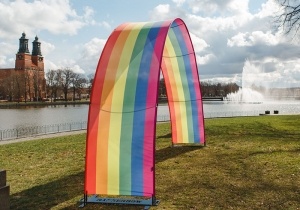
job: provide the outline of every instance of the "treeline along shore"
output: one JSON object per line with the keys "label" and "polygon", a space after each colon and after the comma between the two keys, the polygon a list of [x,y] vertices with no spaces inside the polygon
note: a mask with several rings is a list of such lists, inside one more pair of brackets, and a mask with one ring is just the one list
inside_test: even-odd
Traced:
{"label": "treeline along shore", "polygon": [[[46,106],[65,105],[79,105],[83,104],[88,105],[90,104],[90,100],[84,100],[66,101],[61,100],[59,101],[48,101],[28,102],[16,102],[0,101],[0,108],[11,108],[28,107],[32,106],[33,107],[42,106]],[[221,97],[203,97],[202,101],[221,101],[224,99]],[[158,100],[158,104],[167,104],[168,102],[167,97],[159,97]]]}
{"label": "treeline along shore", "polygon": [[82,100],[80,101],[64,101],[46,102],[18,102],[0,102],[0,108],[12,108],[29,107],[46,106],[64,105],[77,105],[86,104],[90,104],[90,101],[88,100]]}

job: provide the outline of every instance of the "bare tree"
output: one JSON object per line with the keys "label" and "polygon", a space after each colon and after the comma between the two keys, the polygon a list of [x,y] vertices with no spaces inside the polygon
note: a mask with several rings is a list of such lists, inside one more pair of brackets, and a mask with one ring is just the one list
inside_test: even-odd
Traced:
{"label": "bare tree", "polygon": [[2,84],[5,89],[5,92],[9,98],[9,101],[13,101],[14,100],[18,102],[19,102],[23,95],[24,83],[22,76],[18,73],[20,72],[13,72],[10,76],[5,79]]}
{"label": "bare tree", "polygon": [[13,99],[14,87],[14,82],[12,74],[11,76],[7,77],[3,82],[3,87],[5,88],[6,98],[10,101],[14,100]]}
{"label": "bare tree", "polygon": [[74,73],[74,75],[72,79],[73,91],[73,101],[75,101],[76,97],[76,92],[77,94],[79,99],[81,99],[81,94],[84,87],[86,83],[86,78],[81,74]]}
{"label": "bare tree", "polygon": [[0,100],[2,100],[6,99],[5,95],[6,96],[5,88],[3,84],[4,83],[0,83]]}
{"label": "bare tree", "polygon": [[30,98],[30,78],[28,72],[29,71],[25,71],[22,75],[21,73],[23,79],[24,85],[24,91],[23,89],[24,93],[24,100],[26,104],[28,98],[27,97],[29,94],[29,100]]}
{"label": "bare tree", "polygon": [[90,98],[92,86],[93,85],[94,77],[96,75],[92,74],[89,74],[88,77],[87,83],[88,89],[88,93]]}
{"label": "bare tree", "polygon": [[224,96],[228,95],[229,93],[233,93],[238,91],[239,90],[239,86],[235,83],[231,83],[233,82],[225,84],[224,85]]}
{"label": "bare tree", "polygon": [[33,72],[33,78],[32,76],[33,81],[33,85],[36,102],[37,101],[40,99],[41,99],[41,85],[42,83],[40,74],[42,73],[38,70],[32,70]]}
{"label": "bare tree", "polygon": [[64,93],[65,102],[66,101],[68,100],[67,95],[68,97],[68,89],[69,89],[71,85],[75,74],[74,73],[71,69],[67,68],[66,69],[60,70],[57,71],[61,71],[61,83],[60,83]]}
{"label": "bare tree", "polygon": [[47,86],[48,95],[50,95],[51,101],[52,103],[53,99],[53,98],[57,98],[58,83],[56,71],[54,70],[49,70],[46,74],[46,88]]}
{"label": "bare tree", "polygon": [[24,77],[21,76],[23,75],[18,73],[13,75],[14,83],[14,96],[15,96],[18,103],[19,103],[22,97],[23,90],[25,89],[24,86]]}
{"label": "bare tree", "polygon": [[57,93],[61,91],[63,92],[64,96],[64,100],[68,100],[68,94],[70,90],[72,90],[73,96],[73,100],[74,100],[79,97],[80,99],[84,88],[88,86],[86,77],[82,74],[75,73],[74,71],[68,68],[64,68],[66,69],[50,70],[46,73],[47,94],[51,96],[51,98],[57,98]]}
{"label": "bare tree", "polygon": [[277,23],[279,23],[279,26],[283,27],[284,31],[288,34],[289,34],[294,31],[294,32],[296,36],[300,28],[300,4],[299,0],[277,0],[277,1],[281,7],[281,11],[279,17],[278,15]]}
{"label": "bare tree", "polygon": [[165,97],[167,95],[166,90],[165,82],[164,78],[161,78],[159,82],[159,97]]}

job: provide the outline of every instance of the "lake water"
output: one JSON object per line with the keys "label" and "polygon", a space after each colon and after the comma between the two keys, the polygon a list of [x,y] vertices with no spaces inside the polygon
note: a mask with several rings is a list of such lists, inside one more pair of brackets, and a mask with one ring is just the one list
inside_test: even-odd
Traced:
{"label": "lake water", "polygon": [[[58,124],[62,123],[79,122],[87,121],[88,115],[88,105],[72,105],[68,106],[59,106],[37,107],[36,108],[32,107],[13,109],[0,109],[0,130],[20,128],[21,127],[26,127],[48,125]],[[212,102],[204,102],[204,112],[205,118],[240,116],[257,116],[260,114],[264,114],[267,109],[272,113],[276,110],[281,114],[300,114],[300,100],[296,100],[294,101],[270,101],[258,104],[240,103]],[[158,120],[168,120],[169,116],[168,105],[160,105],[158,108]]]}

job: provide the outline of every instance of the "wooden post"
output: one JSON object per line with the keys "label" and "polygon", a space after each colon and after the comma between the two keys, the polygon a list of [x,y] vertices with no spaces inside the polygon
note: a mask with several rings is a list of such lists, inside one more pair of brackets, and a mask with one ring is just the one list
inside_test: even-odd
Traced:
{"label": "wooden post", "polygon": [[0,169],[0,204],[1,210],[8,210],[10,209],[9,194],[10,188],[8,184],[7,186],[6,179],[6,171]]}

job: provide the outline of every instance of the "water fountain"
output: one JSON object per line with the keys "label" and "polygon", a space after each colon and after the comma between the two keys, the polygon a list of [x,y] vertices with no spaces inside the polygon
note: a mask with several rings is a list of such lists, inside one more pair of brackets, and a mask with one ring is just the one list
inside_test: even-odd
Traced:
{"label": "water fountain", "polygon": [[259,69],[249,62],[247,59],[243,68],[242,77],[242,86],[238,91],[233,93],[229,93],[225,98],[224,96],[224,101],[228,102],[241,103],[261,103],[264,101],[264,97],[261,93],[257,91],[252,89],[253,86],[258,77],[259,77],[260,69]]}
{"label": "water fountain", "polygon": [[230,102],[241,103],[262,103],[264,99],[264,96],[260,93],[256,91],[251,89],[252,88],[240,88],[237,92],[233,93],[229,93],[224,99],[224,101]]}

